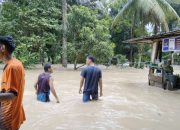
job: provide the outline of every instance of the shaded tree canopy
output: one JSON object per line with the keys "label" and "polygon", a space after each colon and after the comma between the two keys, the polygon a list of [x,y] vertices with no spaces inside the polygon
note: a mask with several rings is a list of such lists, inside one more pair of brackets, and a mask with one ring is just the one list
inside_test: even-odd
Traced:
{"label": "shaded tree canopy", "polygon": [[[132,37],[137,37],[150,34],[148,33],[146,27],[149,23],[160,26],[164,24],[164,28],[168,27],[171,30],[180,28],[177,21],[178,15],[176,14],[180,14],[180,6],[176,0],[170,2],[165,0],[148,0],[145,8],[143,0],[138,0],[133,4],[134,0],[130,1],[126,0],[67,0],[67,34],[65,35],[67,38],[67,61],[74,64],[76,69],[78,63],[83,63],[86,56],[90,54],[96,56],[98,63],[105,64],[114,57],[118,57],[122,58],[126,58],[131,61],[135,62],[140,52],[142,53],[142,61],[147,61],[150,59],[149,52],[150,47],[148,46],[141,47],[138,45],[134,45],[124,44],[123,41]],[[0,31],[1,35],[11,35],[14,37],[17,47],[14,55],[19,59],[27,66],[32,64],[48,62],[55,63],[61,63],[63,51],[62,47],[63,35],[62,6],[62,0],[4,0],[0,7],[1,11],[0,20]],[[152,7],[152,1],[156,1],[156,8]],[[116,27],[112,28],[113,23]],[[148,18],[144,16],[148,14]],[[151,6],[153,10],[150,10]]]}

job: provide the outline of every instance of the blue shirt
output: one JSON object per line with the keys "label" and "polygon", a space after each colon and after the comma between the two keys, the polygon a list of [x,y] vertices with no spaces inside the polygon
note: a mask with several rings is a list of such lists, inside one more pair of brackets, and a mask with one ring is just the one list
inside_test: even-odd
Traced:
{"label": "blue shirt", "polygon": [[101,77],[102,79],[102,73],[100,69],[94,66],[87,66],[86,68],[82,70],[81,75],[81,76],[85,78],[85,81],[83,93],[88,92],[92,93],[93,94],[98,94],[98,84]]}

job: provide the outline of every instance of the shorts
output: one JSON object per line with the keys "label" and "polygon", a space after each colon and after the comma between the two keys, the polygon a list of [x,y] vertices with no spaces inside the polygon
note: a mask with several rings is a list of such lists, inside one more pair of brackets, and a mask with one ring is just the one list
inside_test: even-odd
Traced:
{"label": "shorts", "polygon": [[41,93],[37,94],[37,100],[43,102],[50,102],[50,98],[49,97],[50,93]]}
{"label": "shorts", "polygon": [[[92,100],[98,100],[98,94],[93,94],[90,92],[84,92],[83,95],[83,102],[88,102]],[[91,100],[91,98],[92,98],[92,99]]]}

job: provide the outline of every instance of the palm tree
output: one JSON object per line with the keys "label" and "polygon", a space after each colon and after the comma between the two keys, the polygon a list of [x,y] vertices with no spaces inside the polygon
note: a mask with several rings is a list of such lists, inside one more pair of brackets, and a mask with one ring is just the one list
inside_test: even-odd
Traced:
{"label": "palm tree", "polygon": [[173,19],[174,20],[179,20],[179,17],[177,13],[176,12],[166,0],[129,0],[126,5],[122,8],[114,20],[112,27],[114,27],[120,20],[120,19],[124,17],[124,16],[134,18],[134,20],[133,21],[141,23],[143,20],[144,25],[150,23],[156,26],[162,26],[162,29],[165,31],[169,31],[168,22]]}
{"label": "palm tree", "polygon": [[[137,24],[144,28],[148,23],[152,23],[150,24],[154,25],[154,33],[155,33],[159,32],[158,28],[161,28],[162,26],[162,30],[167,32],[169,31],[168,22],[171,20],[178,20],[179,22],[179,17],[177,13],[176,12],[166,0],[129,0],[125,5],[119,12],[117,16],[115,18],[113,22],[112,27],[116,27],[115,26],[123,17],[128,18],[130,17],[132,22],[131,37],[132,38],[134,37],[133,32],[135,25],[137,25]],[[141,57],[142,56],[140,53],[138,66],[140,67]],[[132,55],[131,57],[133,57]],[[142,46],[141,47],[142,49]],[[131,60],[132,62],[132,59]]]}
{"label": "palm tree", "polygon": [[63,19],[63,38],[62,53],[62,66],[66,68],[67,66],[67,1],[66,0],[62,0],[62,5]]}
{"label": "palm tree", "polygon": [[178,0],[166,0],[170,3],[180,4],[180,1]]}

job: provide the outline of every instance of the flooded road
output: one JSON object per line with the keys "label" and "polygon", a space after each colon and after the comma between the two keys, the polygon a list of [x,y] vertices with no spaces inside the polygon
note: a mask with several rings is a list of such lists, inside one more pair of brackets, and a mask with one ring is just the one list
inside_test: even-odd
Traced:
{"label": "flooded road", "polygon": [[80,72],[81,71],[61,70],[56,69],[53,75],[55,82],[55,87],[58,94],[60,98],[60,104],[56,104],[54,97],[51,97],[52,102],[48,103],[41,103],[36,101],[35,93],[33,86],[38,74],[42,72],[42,70],[30,70],[26,71],[26,86],[24,100],[24,106],[27,118],[26,122],[22,125],[21,130],[180,130],[180,91],[165,91],[160,88],[156,87],[149,87],[147,81],[147,76],[148,70],[126,69],[113,69],[103,70],[104,92],[104,96],[99,100],[101,101],[86,103],[81,103],[82,95],[78,95]]}

